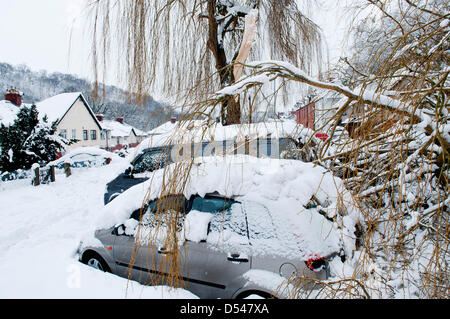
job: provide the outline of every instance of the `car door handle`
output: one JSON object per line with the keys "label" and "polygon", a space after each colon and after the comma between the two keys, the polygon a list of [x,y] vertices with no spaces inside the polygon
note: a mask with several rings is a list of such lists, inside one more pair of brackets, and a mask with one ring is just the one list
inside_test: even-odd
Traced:
{"label": "car door handle", "polygon": [[232,254],[228,254],[227,259],[228,261],[237,262],[247,262],[249,261],[247,256],[245,254],[233,253]]}

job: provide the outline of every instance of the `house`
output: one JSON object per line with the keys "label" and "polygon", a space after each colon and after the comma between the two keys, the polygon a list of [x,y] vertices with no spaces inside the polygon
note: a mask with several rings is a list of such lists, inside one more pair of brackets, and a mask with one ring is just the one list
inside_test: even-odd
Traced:
{"label": "house", "polygon": [[56,133],[63,137],[70,139],[77,139],[77,142],[67,147],[67,149],[83,146],[100,146],[100,134],[102,130],[101,124],[97,119],[91,108],[81,92],[74,92],[70,93],[64,93],[51,97],[36,104],[40,119],[42,119],[46,116],[49,123],[57,122]]}
{"label": "house", "polygon": [[105,120],[103,114],[96,114],[96,119],[100,122],[103,129],[100,135],[100,146],[110,151],[119,150],[125,147],[130,148],[136,147],[143,139],[146,136],[145,133],[124,122],[122,117],[118,117],[114,120]]}
{"label": "house", "polygon": [[328,128],[328,120],[335,115],[336,111],[334,108],[338,105],[341,98],[333,92],[326,92],[326,93],[313,98],[309,97],[306,103],[296,103],[296,109],[290,113],[295,116],[296,123],[304,126],[305,127],[318,132],[316,136],[324,140],[328,138],[327,134],[320,132],[326,132]]}
{"label": "house", "polygon": [[309,128],[313,130],[323,130],[323,128],[326,124],[329,119],[335,114],[335,110],[333,109],[338,103],[341,98],[333,92],[325,92],[324,94],[314,97],[309,97],[306,103],[297,103],[295,111],[291,111],[291,114],[295,115],[297,124],[301,124],[305,127]]}

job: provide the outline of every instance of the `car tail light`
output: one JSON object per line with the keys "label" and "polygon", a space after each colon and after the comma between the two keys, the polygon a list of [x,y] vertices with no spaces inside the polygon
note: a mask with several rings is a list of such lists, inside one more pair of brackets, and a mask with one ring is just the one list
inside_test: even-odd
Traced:
{"label": "car tail light", "polygon": [[316,256],[311,258],[306,261],[305,262],[308,267],[309,268],[314,271],[319,271],[325,268],[326,264],[326,263],[325,259],[321,257]]}

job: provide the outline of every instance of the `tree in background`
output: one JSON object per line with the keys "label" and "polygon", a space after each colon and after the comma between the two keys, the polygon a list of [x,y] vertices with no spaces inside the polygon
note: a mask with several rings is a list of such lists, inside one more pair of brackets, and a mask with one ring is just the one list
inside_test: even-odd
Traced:
{"label": "tree in background", "polygon": [[6,172],[11,172],[20,169],[29,169],[34,163],[45,164],[53,160],[57,159],[58,155],[71,141],[53,134],[56,130],[56,123],[49,124],[45,116],[40,123],[38,116],[38,112],[34,104],[30,107],[21,107],[13,124],[8,127],[2,124],[0,128],[0,171]]}

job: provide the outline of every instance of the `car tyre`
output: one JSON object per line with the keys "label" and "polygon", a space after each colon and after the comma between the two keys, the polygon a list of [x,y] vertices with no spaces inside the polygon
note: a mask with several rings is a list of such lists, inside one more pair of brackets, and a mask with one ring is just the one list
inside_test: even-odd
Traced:
{"label": "car tyre", "polygon": [[88,252],[83,255],[82,262],[87,265],[96,269],[106,272],[111,272],[110,268],[101,256],[95,253],[91,252]]}

